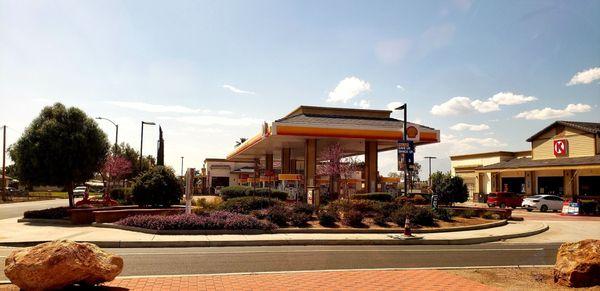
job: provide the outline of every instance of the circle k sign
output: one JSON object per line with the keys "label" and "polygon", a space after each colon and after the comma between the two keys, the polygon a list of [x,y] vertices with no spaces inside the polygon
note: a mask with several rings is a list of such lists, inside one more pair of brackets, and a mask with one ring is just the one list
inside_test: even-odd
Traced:
{"label": "circle k sign", "polygon": [[568,140],[564,139],[560,139],[562,140],[554,140],[554,148],[553,146],[555,156],[566,156],[568,151]]}

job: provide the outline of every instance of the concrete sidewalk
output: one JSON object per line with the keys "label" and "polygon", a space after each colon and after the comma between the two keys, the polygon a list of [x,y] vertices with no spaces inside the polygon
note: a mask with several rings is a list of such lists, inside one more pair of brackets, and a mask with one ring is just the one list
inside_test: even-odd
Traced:
{"label": "concrete sidewalk", "polygon": [[542,222],[511,222],[504,226],[478,230],[441,233],[419,234],[422,239],[412,240],[403,240],[393,237],[399,235],[381,234],[287,234],[226,235],[156,235],[123,230],[89,226],[51,225],[33,225],[25,223],[18,223],[16,218],[0,220],[0,245],[7,246],[26,246],[59,239],[66,239],[83,242],[92,242],[102,247],[177,247],[252,246],[275,245],[367,245],[372,244],[387,245],[410,244],[471,244],[489,242],[538,234],[547,230],[548,226]]}

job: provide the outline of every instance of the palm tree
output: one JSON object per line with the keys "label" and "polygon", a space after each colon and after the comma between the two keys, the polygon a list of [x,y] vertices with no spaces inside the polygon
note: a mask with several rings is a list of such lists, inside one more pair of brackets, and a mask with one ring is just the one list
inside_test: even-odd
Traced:
{"label": "palm tree", "polygon": [[246,141],[247,141],[247,138],[243,137],[242,138],[238,138],[240,139],[236,141],[235,147],[238,147]]}

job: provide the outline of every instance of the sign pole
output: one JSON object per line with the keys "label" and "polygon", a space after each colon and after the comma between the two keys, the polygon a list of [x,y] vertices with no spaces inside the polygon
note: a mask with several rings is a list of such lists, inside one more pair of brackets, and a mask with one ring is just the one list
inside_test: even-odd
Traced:
{"label": "sign pole", "polygon": [[194,179],[195,173],[195,169],[193,168],[188,168],[186,173],[186,177],[185,198],[186,202],[185,207],[185,213],[187,214],[191,214],[191,202],[193,194]]}
{"label": "sign pole", "polygon": [[[407,142],[407,105],[406,103],[400,108],[403,108],[404,117],[403,124],[403,142]],[[408,191],[407,193],[408,187],[407,181],[408,179],[408,164],[406,159],[403,161],[405,162],[404,175],[404,195],[408,197]]]}

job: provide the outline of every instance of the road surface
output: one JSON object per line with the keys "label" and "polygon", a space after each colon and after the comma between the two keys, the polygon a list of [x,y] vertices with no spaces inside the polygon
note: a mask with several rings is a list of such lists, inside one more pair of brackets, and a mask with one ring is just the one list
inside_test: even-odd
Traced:
{"label": "road surface", "polygon": [[0,204],[0,219],[4,219],[16,217],[22,217],[24,212],[28,210],[36,210],[49,208],[63,206],[68,206],[68,199],[54,199],[52,200],[31,201],[25,202],[20,202],[12,203]]}
{"label": "road surface", "polygon": [[[554,264],[557,250],[559,244],[514,244],[491,243],[487,244],[459,246],[285,246],[194,248],[105,249],[109,252],[124,256],[125,266],[121,276],[142,275],[211,274],[223,273],[316,270],[398,268],[488,266],[547,265]],[[11,248],[0,248],[0,262],[9,254]],[[2,271],[1,280],[6,280]]]}

